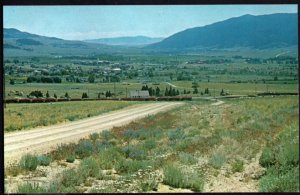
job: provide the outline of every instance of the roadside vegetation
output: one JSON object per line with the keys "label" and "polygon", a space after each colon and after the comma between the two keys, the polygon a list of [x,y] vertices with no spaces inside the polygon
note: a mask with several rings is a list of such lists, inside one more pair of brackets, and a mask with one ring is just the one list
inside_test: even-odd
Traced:
{"label": "roadside vegetation", "polygon": [[[254,187],[256,191],[270,192],[299,191],[299,160],[298,97],[286,97],[271,97],[227,100],[224,104],[217,106],[212,106],[210,101],[193,101],[175,109],[139,120],[122,127],[114,127],[113,129],[91,134],[88,139],[83,139],[76,143],[58,146],[56,150],[42,157],[25,156],[15,167],[5,167],[5,175],[6,179],[22,174],[22,171],[34,172],[42,163],[47,166],[57,163],[57,167],[63,167],[63,171],[43,185],[38,185],[33,182],[17,184],[16,192],[92,192],[96,193],[115,192],[161,192],[160,185],[165,185],[175,190],[180,188],[198,192],[205,192],[212,191],[218,187],[214,182],[223,175],[232,180],[232,185],[237,184],[260,183]],[[260,161],[255,169],[250,169],[255,161]],[[74,163],[79,161],[79,165],[70,167]],[[235,179],[237,175],[242,178]],[[47,159],[51,159],[49,164]]]}
{"label": "roadside vegetation", "polygon": [[137,103],[122,101],[114,102],[116,101],[86,101],[84,102],[63,102],[47,103],[25,104],[7,104],[4,113],[4,132],[10,132],[18,130],[29,129],[40,126],[46,126],[55,124],[60,123],[66,121],[74,121],[79,119],[86,118],[98,115],[107,112],[120,109]]}

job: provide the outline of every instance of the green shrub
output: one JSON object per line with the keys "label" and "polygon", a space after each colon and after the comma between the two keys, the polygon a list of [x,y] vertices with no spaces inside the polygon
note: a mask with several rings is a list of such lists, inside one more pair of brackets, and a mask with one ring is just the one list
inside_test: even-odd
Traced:
{"label": "green shrub", "polygon": [[129,142],[133,139],[134,139],[138,138],[139,134],[138,131],[135,131],[131,129],[127,129],[129,130],[124,130],[122,134],[125,141],[128,142]]}
{"label": "green shrub", "polygon": [[148,160],[138,160],[124,159],[120,159],[118,163],[117,163],[115,168],[118,173],[126,173],[128,174],[133,173],[139,170],[140,169],[145,169],[149,166],[153,166],[153,162]]}
{"label": "green shrub", "polygon": [[24,183],[26,184],[19,185],[17,188],[17,192],[20,193],[38,193],[47,192],[47,189],[39,186],[39,185],[35,183],[34,184],[28,183]]}
{"label": "green shrub", "polygon": [[72,115],[71,116],[67,116],[64,118],[70,121],[73,121],[81,117],[78,115]]}
{"label": "green shrub", "polygon": [[70,156],[69,154],[66,158],[66,162],[73,163],[75,160],[75,156],[71,154]]}
{"label": "green shrub", "polygon": [[198,162],[197,158],[196,158],[191,154],[183,152],[180,152],[179,155],[179,159],[182,163],[192,165],[192,164],[196,164]]}
{"label": "green shrub", "polygon": [[115,147],[112,147],[105,150],[102,150],[98,153],[96,157],[98,164],[101,169],[112,169],[115,165],[115,164],[119,162],[119,160],[123,158],[122,153],[122,152],[119,148]]}
{"label": "green shrub", "polygon": [[299,192],[299,167],[291,169],[287,168],[286,169],[286,170],[280,172],[274,168],[271,168],[271,170],[268,170],[266,175],[264,176],[260,179],[259,188],[261,192]]}
{"label": "green shrub", "polygon": [[178,142],[176,141],[181,140],[185,138],[185,134],[183,130],[179,128],[176,128],[178,129],[169,132],[168,137],[169,140],[172,144]]}
{"label": "green shrub", "polygon": [[147,179],[145,180],[139,181],[139,183],[138,184],[142,192],[156,191],[158,186],[158,182],[154,179]]}
{"label": "green shrub", "polygon": [[100,132],[100,136],[101,136],[103,140],[107,140],[107,141],[115,137],[113,133],[109,130],[102,130],[104,131]]}
{"label": "green shrub", "polygon": [[270,146],[265,147],[262,154],[260,158],[260,165],[267,167],[267,174],[260,179],[259,183],[260,191],[265,192],[299,192],[299,130],[297,124],[293,124],[293,125],[289,127],[284,129],[278,136],[269,143]]}
{"label": "green shrub", "polygon": [[299,166],[299,129],[298,124],[292,124],[291,126],[287,128],[280,134],[278,138],[281,144],[279,145],[278,160],[281,165],[288,165]]}
{"label": "green shrub", "polygon": [[32,171],[36,170],[37,167],[39,163],[37,157],[33,155],[29,154],[26,155],[21,158],[19,165],[20,163],[21,168],[23,168],[25,170]]}
{"label": "green shrub", "polygon": [[123,152],[127,159],[128,158],[129,158],[137,160],[141,160],[146,158],[146,153],[143,149],[139,148],[129,145],[130,146],[126,146],[122,148],[122,150]]}
{"label": "green shrub", "polygon": [[182,140],[178,140],[176,144],[173,145],[177,151],[183,151],[190,147],[190,145],[191,141],[188,139],[184,139]]}
{"label": "green shrub", "polygon": [[71,169],[68,169],[70,170],[64,170],[61,175],[61,184],[66,187],[72,187],[77,186],[84,182],[84,178],[85,179],[82,175],[86,173],[82,172],[79,172],[79,175],[75,170]]}
{"label": "green shrub", "polygon": [[89,139],[91,139],[94,143],[98,138],[99,140],[100,135],[97,133],[93,133],[89,135]]}
{"label": "green shrub", "polygon": [[113,146],[113,144],[110,144],[112,143],[106,140],[100,140],[102,141],[97,141],[95,144],[95,149],[98,153],[99,152],[102,150],[104,150]]}
{"label": "green shrub", "polygon": [[244,169],[244,162],[241,160],[236,160],[232,165],[232,169],[231,169],[233,173],[238,172],[242,172]]}
{"label": "green shrub", "polygon": [[263,150],[262,155],[261,155],[259,160],[259,164],[264,167],[268,167],[275,164],[275,157],[270,147],[265,147]]}
{"label": "green shrub", "polygon": [[63,144],[58,146],[56,150],[51,153],[51,155],[52,159],[59,160],[65,159],[67,157],[65,156],[74,155],[74,152],[76,145],[75,143],[70,143],[72,144]]}
{"label": "green shrub", "polygon": [[213,166],[214,168],[219,169],[223,166],[222,165],[226,162],[226,159],[224,155],[222,154],[214,154],[209,160],[209,164]]}
{"label": "green shrub", "polygon": [[203,175],[198,173],[199,172],[195,172],[193,173],[192,173],[185,175],[187,178],[185,181],[184,187],[187,188],[188,188],[196,192],[202,192],[204,188],[204,180]]}
{"label": "green shrub", "polygon": [[81,140],[78,145],[75,146],[75,153],[78,157],[82,159],[82,158],[87,157],[92,155],[94,151],[94,147],[92,142],[89,140]]}
{"label": "green shrub", "polygon": [[163,183],[164,183],[173,187],[175,187],[179,188],[183,187],[184,174],[183,173],[179,168],[178,166],[170,165],[166,165],[163,170],[164,172],[164,176]]}
{"label": "green shrub", "polygon": [[180,188],[186,188],[199,192],[203,191],[204,185],[204,180],[202,175],[196,172],[190,173],[186,173],[181,170],[177,165],[168,164],[168,165],[164,167],[163,172],[164,170],[164,176],[163,183],[164,183],[173,187]]}
{"label": "green shrub", "polygon": [[86,158],[82,160],[80,164],[80,168],[82,168],[81,171],[85,171],[87,175],[91,177],[95,177],[97,176],[99,171],[99,167],[96,160],[90,157],[88,158]]}
{"label": "green shrub", "polygon": [[154,140],[156,139],[148,139],[144,142],[143,147],[144,148],[148,150],[154,149],[157,145],[156,141]]}
{"label": "green shrub", "polygon": [[49,157],[45,155],[39,155],[41,156],[37,156],[38,164],[42,166],[48,166],[49,165],[51,161],[50,157]]}

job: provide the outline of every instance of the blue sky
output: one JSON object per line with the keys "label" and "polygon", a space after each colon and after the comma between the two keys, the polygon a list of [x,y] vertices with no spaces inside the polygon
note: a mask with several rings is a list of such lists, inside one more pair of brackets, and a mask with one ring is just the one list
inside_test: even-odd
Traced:
{"label": "blue sky", "polygon": [[142,35],[152,37],[166,37],[183,30],[194,27],[202,26],[227,19],[232,17],[236,17],[247,14],[258,15],[277,13],[297,13],[297,5],[279,4],[281,5],[174,5],[132,6],[128,5],[116,6],[110,6],[106,5],[102,6],[4,6],[3,13],[4,28],[16,28],[20,30],[36,34],[61,38],[69,40],[79,40],[99,38],[125,36],[131,36]]}

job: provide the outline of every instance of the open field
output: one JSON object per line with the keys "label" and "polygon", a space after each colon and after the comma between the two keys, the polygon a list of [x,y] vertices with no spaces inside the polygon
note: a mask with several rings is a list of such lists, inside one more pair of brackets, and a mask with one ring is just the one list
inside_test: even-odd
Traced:
{"label": "open field", "polygon": [[119,109],[135,104],[143,104],[139,102],[137,103],[122,101],[104,101],[88,101],[84,102],[57,102],[53,103],[21,104],[8,104],[4,112],[4,131],[9,132],[18,130],[29,129],[36,127],[46,126],[64,122],[72,121],[80,119],[95,116],[107,112]]}
{"label": "open field", "polygon": [[[39,90],[45,95],[47,90],[52,98],[55,93],[58,97],[63,96],[64,96],[67,91],[71,98],[81,98],[83,93],[88,93],[90,98],[97,98],[99,93],[103,93],[110,90],[112,92],[116,91],[116,97],[126,97],[126,90],[128,98],[130,90],[141,90],[142,86],[147,85],[142,83],[130,82],[125,82],[128,84],[120,83],[107,83],[87,84],[89,83],[81,84],[72,83],[52,84],[45,84],[37,83],[23,84],[7,85],[6,92],[14,91],[18,91],[24,94],[28,94],[32,91]],[[218,96],[223,89],[224,91],[234,95],[253,95],[258,93],[267,92],[298,92],[298,83],[285,84],[281,83],[273,83],[269,84],[257,83],[236,83],[212,82],[202,81],[198,82],[199,88],[198,86],[199,94],[191,94],[194,96],[203,96],[200,92],[204,93],[205,88],[208,88],[211,96]],[[169,84],[166,82],[162,82],[158,85],[153,85],[153,83],[148,83],[147,86],[154,88],[159,87],[164,95],[165,88],[171,86],[177,90],[179,90],[180,94],[183,94],[184,90],[188,91],[193,92],[193,87],[192,81],[170,81]],[[6,98],[18,98],[21,96],[7,95]],[[103,94],[101,97],[105,97]]]}
{"label": "open field", "polygon": [[114,128],[110,131],[90,135],[89,139],[80,140],[79,143],[59,146],[56,150],[43,156],[51,161],[45,166],[41,166],[38,160],[30,171],[26,163],[33,162],[34,157],[24,157],[22,163],[5,169],[5,181],[6,191],[31,192],[142,192],[221,192],[299,191],[299,128],[298,97],[287,96],[283,97],[265,97],[223,100],[223,104],[216,104],[211,101],[196,101],[188,102],[183,106],[136,121],[124,126]]}

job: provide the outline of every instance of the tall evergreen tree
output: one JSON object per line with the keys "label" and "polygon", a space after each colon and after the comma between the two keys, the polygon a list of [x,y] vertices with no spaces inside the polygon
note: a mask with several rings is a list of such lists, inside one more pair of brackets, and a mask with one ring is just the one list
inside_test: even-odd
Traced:
{"label": "tall evergreen tree", "polygon": [[170,95],[169,94],[169,91],[167,87],[166,86],[165,95],[166,96]]}
{"label": "tall evergreen tree", "polygon": [[156,87],[156,91],[155,92],[156,96],[160,96],[160,91],[159,87]]}
{"label": "tall evergreen tree", "polygon": [[66,98],[70,98],[68,92],[66,92],[65,95]]}
{"label": "tall evergreen tree", "polygon": [[174,87],[172,90],[172,92],[171,96],[176,96],[176,91]]}

